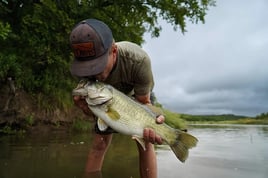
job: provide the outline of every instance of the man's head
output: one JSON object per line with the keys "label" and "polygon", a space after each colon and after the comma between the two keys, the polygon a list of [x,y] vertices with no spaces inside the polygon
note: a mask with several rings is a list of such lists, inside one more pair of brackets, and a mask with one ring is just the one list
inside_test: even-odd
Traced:
{"label": "man's head", "polygon": [[72,75],[80,77],[93,76],[98,74],[104,71],[106,65],[108,60],[109,50],[112,45],[113,41],[113,37],[112,33],[110,29],[106,24],[101,21],[94,19],[88,19],[80,22],[74,27],[70,35],[70,41],[73,52],[75,58],[71,66],[70,70]]}

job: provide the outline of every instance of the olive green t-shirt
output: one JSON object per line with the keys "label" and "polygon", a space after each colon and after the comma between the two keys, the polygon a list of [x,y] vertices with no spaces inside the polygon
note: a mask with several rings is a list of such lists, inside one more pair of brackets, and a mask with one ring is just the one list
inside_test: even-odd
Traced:
{"label": "olive green t-shirt", "polygon": [[125,41],[116,43],[118,51],[116,63],[113,69],[108,77],[105,82],[106,83],[110,84],[122,92],[129,95],[129,94],[144,95],[149,93],[153,89],[154,83],[150,59],[146,52],[139,46],[137,44]]}

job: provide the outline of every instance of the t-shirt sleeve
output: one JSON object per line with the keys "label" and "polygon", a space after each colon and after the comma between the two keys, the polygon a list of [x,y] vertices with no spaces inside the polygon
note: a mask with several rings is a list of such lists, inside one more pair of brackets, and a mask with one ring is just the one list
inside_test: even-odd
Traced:
{"label": "t-shirt sleeve", "polygon": [[151,63],[150,59],[148,55],[145,55],[144,58],[144,60],[137,65],[136,72],[137,70],[136,74],[134,87],[134,93],[138,95],[143,95],[147,94],[152,91],[154,85],[154,81],[151,67]]}

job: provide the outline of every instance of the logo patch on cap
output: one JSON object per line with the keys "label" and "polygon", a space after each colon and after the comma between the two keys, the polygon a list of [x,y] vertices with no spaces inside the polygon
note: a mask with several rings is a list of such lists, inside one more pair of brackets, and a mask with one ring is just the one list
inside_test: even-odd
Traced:
{"label": "logo patch on cap", "polygon": [[95,57],[96,55],[95,46],[93,41],[88,41],[90,42],[76,44],[72,44],[72,47],[74,55],[77,59],[82,58],[86,58]]}

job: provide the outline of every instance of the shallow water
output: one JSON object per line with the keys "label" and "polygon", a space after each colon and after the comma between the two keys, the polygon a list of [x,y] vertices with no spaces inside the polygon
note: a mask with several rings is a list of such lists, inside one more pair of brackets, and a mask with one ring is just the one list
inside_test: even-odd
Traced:
{"label": "shallow water", "polygon": [[[186,163],[179,162],[168,146],[158,146],[156,150],[158,162],[158,178],[195,178],[199,177],[206,178],[268,178],[268,126],[220,125],[200,125],[198,126],[190,126],[189,132],[199,139],[198,145],[190,151],[189,157]],[[0,136],[0,178],[17,178],[21,177],[30,178],[57,178],[62,177],[66,178],[87,177],[99,177],[96,175],[85,175],[84,171],[88,153],[91,143],[91,138],[90,134],[68,134],[60,132],[51,132],[53,133],[16,136]],[[115,133],[111,147],[107,153],[101,174],[103,178],[139,178],[138,163],[138,158],[136,148],[136,144],[127,136],[116,134]]]}
{"label": "shallow water", "polygon": [[208,178],[264,178],[268,177],[268,126],[238,125],[200,125],[198,126],[193,126],[188,130],[199,139],[198,147],[192,149],[188,160],[184,163],[178,163],[170,151],[158,149],[159,177],[172,178],[176,177],[191,178],[195,178],[199,177]]}

